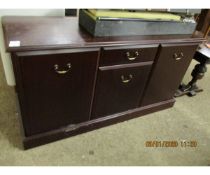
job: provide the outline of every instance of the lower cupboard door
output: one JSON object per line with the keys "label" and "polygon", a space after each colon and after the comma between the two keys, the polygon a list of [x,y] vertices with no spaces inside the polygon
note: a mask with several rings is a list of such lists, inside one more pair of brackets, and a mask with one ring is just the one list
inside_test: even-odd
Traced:
{"label": "lower cupboard door", "polygon": [[98,76],[96,88],[94,101],[93,105],[92,118],[97,118],[125,111],[137,107],[140,99],[142,95],[147,79],[149,73],[152,65],[137,66],[118,68],[114,66],[100,67],[98,72]]}

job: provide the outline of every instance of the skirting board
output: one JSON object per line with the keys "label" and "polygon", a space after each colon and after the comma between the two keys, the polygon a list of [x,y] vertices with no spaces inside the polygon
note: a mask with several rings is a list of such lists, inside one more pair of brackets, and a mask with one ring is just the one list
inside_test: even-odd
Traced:
{"label": "skirting board", "polygon": [[92,120],[75,125],[70,125],[59,129],[28,137],[23,138],[23,143],[24,149],[28,149],[31,148],[45,144],[58,140],[66,138],[80,134],[107,126],[121,122],[138,117],[154,112],[172,107],[174,105],[175,101],[174,99],[170,99],[170,100],[165,101],[134,109],[123,112],[108,116]]}

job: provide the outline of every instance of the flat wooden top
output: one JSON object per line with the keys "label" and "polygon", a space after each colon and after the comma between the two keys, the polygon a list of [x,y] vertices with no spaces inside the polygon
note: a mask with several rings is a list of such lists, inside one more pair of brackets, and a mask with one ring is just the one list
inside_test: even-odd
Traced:
{"label": "flat wooden top", "polygon": [[[191,42],[201,42],[205,39],[198,35],[170,35],[148,36],[132,36],[110,37],[94,37],[89,34],[83,29],[78,26],[78,17],[38,17],[10,16],[6,16],[2,18],[2,20],[6,49],[8,52],[21,51],[32,50],[55,49],[73,48],[82,47],[96,47],[109,45],[112,46],[119,45],[142,44],[168,43],[173,43],[180,42],[178,43]],[[10,47],[9,44],[16,45],[20,40],[20,46],[14,47]]]}

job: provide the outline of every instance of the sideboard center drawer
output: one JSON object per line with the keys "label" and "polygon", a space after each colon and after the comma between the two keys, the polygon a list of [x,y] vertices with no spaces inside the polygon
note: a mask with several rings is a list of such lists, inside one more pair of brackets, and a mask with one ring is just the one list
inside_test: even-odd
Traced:
{"label": "sideboard center drawer", "polygon": [[156,44],[152,44],[154,45],[140,45],[130,46],[112,47],[104,47],[101,54],[100,65],[101,66],[116,65],[121,64],[125,64],[138,62],[142,62],[153,61],[155,57],[157,51],[158,45]]}

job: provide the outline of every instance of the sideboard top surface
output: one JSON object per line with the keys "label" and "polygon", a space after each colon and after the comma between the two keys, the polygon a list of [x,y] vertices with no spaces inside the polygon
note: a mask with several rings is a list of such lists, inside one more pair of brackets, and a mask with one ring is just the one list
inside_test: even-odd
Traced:
{"label": "sideboard top surface", "polygon": [[[24,51],[35,50],[58,49],[70,48],[87,47],[113,46],[125,45],[138,44],[144,44],[167,43],[171,43],[200,42],[204,40],[201,35],[197,34],[193,35],[167,35],[139,36],[131,36],[109,37],[94,37],[89,34],[83,29],[78,26],[78,17],[42,17],[20,16],[4,16],[2,19],[6,49],[9,52]],[[10,41],[20,41],[20,46],[10,46]]]}

